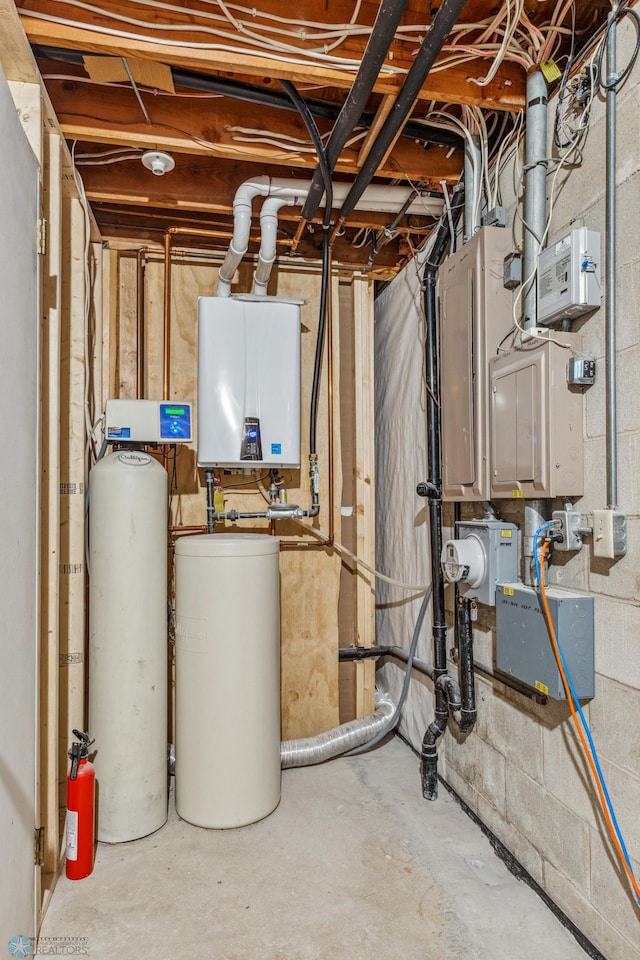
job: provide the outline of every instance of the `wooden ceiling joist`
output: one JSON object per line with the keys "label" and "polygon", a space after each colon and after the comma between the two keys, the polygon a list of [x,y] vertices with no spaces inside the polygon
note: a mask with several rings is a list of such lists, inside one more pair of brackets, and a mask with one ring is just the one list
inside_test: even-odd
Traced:
{"label": "wooden ceiling joist", "polygon": [[[285,150],[276,145],[259,142],[247,143],[235,138],[251,136],[233,129],[262,130],[264,138],[296,138],[304,141],[308,139],[305,127],[294,114],[267,107],[256,108],[249,104],[221,97],[191,98],[146,95],[142,93],[152,124],[146,123],[131,88],[100,86],[66,80],[48,80],[48,88],[64,134],[70,140],[81,140],[113,145],[161,149],[197,155],[207,155],[254,163],[265,163],[314,169],[318,161],[313,151],[302,153],[294,148]],[[408,177],[423,181],[447,179],[453,182],[457,179],[461,163],[459,151],[433,144],[426,152],[423,146],[403,137],[396,144],[392,153],[378,175],[387,178]],[[337,171],[354,174],[357,170],[359,146],[358,141],[344,151],[336,167]],[[322,129],[330,130],[330,124],[320,122]]]}
{"label": "wooden ceiling joist", "polygon": [[[97,31],[96,26],[104,30],[125,31],[126,25],[87,14],[80,9],[73,9],[73,20],[86,22],[86,26],[71,26],[32,16],[32,12],[39,11],[46,16],[69,17],[69,8],[50,0],[30,0],[29,10],[21,13],[24,29],[31,43],[84,51],[117,57],[128,56],[158,61],[180,67],[205,72],[223,71],[228,77],[237,72],[240,63],[243,74],[259,78],[276,76],[297,83],[312,83],[349,90],[355,77],[355,69],[344,70],[322,63],[297,62],[290,56],[267,56],[247,52],[241,41],[224,42],[232,50],[208,49],[187,46],[188,37],[182,34],[183,45],[166,44],[150,31],[137,30],[138,39]],[[501,110],[519,109],[524,105],[525,79],[522,67],[505,61],[498,77],[485,86],[479,86],[474,80],[483,79],[491,62],[478,57],[459,66],[431,71],[418,97],[421,101],[443,100]],[[381,73],[374,87],[375,94],[396,94],[402,85],[405,73]],[[416,44],[398,43],[393,44],[393,69],[408,70]],[[366,44],[363,39],[351,52],[351,59],[359,60]],[[194,43],[204,42],[202,34],[194,34]],[[119,5],[113,2],[108,5],[111,10]],[[302,49],[299,61],[305,57]]]}

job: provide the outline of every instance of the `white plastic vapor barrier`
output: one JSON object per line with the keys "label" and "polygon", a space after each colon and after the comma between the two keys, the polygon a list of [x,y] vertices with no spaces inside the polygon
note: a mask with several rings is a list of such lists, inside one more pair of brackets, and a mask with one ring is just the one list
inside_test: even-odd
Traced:
{"label": "white plastic vapor barrier", "polygon": [[[415,493],[417,482],[427,478],[426,435],[426,393],[424,381],[424,349],[425,335],[421,285],[425,253],[400,273],[375,301],[375,417],[376,475],[376,567],[405,582],[427,584],[430,580],[428,503]],[[378,643],[409,647],[422,599],[383,582],[378,582],[376,628]],[[414,673],[398,730],[415,746],[419,748],[427,725],[433,718],[433,701],[430,682]],[[404,665],[391,663],[382,668],[380,683],[397,703],[404,676]],[[423,623],[415,657],[431,662],[431,609]]]}

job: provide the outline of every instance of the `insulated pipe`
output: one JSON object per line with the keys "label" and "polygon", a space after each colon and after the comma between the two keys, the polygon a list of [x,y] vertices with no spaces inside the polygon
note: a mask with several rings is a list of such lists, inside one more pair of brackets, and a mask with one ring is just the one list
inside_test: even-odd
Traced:
{"label": "insulated pipe", "polygon": [[375,712],[368,717],[347,722],[334,729],[309,738],[281,742],[281,769],[305,766],[320,763],[339,756],[371,740],[386,727],[395,710],[395,706],[388,694],[383,693],[377,697]]}
{"label": "insulated pipe", "polygon": [[525,196],[524,201],[524,251],[523,274],[525,280],[523,325],[526,330],[537,325],[537,302],[535,276],[537,260],[546,223],[547,130],[547,83],[540,69],[534,69],[527,77],[526,94]]}
{"label": "insulated pipe", "polygon": [[465,243],[473,237],[481,225],[479,196],[481,189],[481,180],[482,162],[479,136],[473,135],[470,141],[465,139],[464,166],[465,200],[464,213],[464,235],[463,239]]}
{"label": "insulated pipe", "polygon": [[616,36],[617,32],[616,17],[619,11],[616,6],[609,14],[608,21],[607,48],[606,122],[606,452],[607,474],[607,507],[616,510],[618,497],[617,412],[616,368],[616,254],[617,215],[616,206],[616,109],[617,87]]}
{"label": "insulated pipe", "polygon": [[396,137],[400,132],[409,113],[431,68],[442,48],[447,37],[466,4],[466,0],[443,0],[407,75],[390,113],[373,144],[340,210],[340,217],[343,221],[356,207],[358,201],[371,181]]}
{"label": "insulated pipe", "polygon": [[[404,13],[408,0],[381,0],[377,15],[354,82],[335,122],[326,147],[326,156],[330,171],[333,171],[349,136],[359,121],[394,38],[396,30]],[[313,219],[321,202],[324,191],[322,172],[318,167],[313,176],[308,196],[302,211],[302,218],[307,221]]]}
{"label": "insulated pipe", "polygon": [[272,268],[276,255],[276,249],[278,218],[278,210],[289,203],[288,199],[271,196],[264,201],[260,214],[261,236],[261,244],[258,256],[258,263],[254,274],[253,293],[257,295],[266,295],[268,284]]}
{"label": "insulated pipe", "polygon": [[[215,94],[259,106],[266,106],[289,111],[296,109],[288,98],[278,91],[211,75],[173,67],[172,74],[174,84],[185,88]],[[434,126],[408,122],[400,135],[425,143],[432,143],[462,149],[462,138],[455,132]],[[45,59],[84,66],[84,57],[90,55],[90,51],[72,50],[43,45],[34,44],[32,49],[37,58]],[[305,102],[315,117],[336,121],[341,109],[337,104],[317,98],[305,98]],[[375,115],[367,112],[361,115],[359,125],[368,128],[374,123]]]}

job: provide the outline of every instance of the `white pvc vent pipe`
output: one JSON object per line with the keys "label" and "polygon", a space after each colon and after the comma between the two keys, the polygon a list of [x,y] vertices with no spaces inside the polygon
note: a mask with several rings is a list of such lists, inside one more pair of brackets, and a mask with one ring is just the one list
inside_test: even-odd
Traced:
{"label": "white pvc vent pipe", "polygon": [[334,729],[318,735],[304,739],[285,741],[281,742],[281,768],[284,769],[321,763],[342,755],[353,749],[366,743],[386,728],[396,708],[387,692],[378,694],[375,712],[368,717],[347,722]]}
{"label": "white pvc vent pipe", "polygon": [[[233,277],[248,248],[251,224],[253,198],[262,196],[273,200],[261,217],[262,233],[258,267],[254,279],[254,294],[265,294],[276,251],[277,211],[282,206],[300,206],[306,199],[311,183],[305,180],[272,178],[265,175],[242,183],[236,193],[233,204],[234,220],[233,236],[225,259],[220,269],[218,279],[217,296],[228,297]],[[398,186],[372,185],[365,190],[355,209],[372,212],[399,213],[412,189]],[[442,202],[436,198],[417,197],[406,210],[406,214],[439,215],[442,209]],[[333,196],[336,204],[341,204],[348,194],[351,184],[341,182],[333,185]]]}

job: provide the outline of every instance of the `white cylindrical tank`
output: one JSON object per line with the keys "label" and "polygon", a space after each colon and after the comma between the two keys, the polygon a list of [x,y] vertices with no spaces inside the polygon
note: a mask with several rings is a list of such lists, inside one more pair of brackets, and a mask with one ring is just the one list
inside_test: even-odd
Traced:
{"label": "white cylindrical tank", "polygon": [[198,826],[225,829],[254,822],[270,814],[280,801],[280,626],[279,603],[279,539],[264,534],[215,534],[180,538],[176,543],[176,808],[180,817]]}
{"label": "white cylindrical tank", "polygon": [[167,474],[163,467],[145,452],[113,452],[95,465],[90,474],[90,559],[89,730],[95,740],[98,793],[97,838],[103,842],[123,842],[146,836],[161,827],[167,819],[167,698]]}

